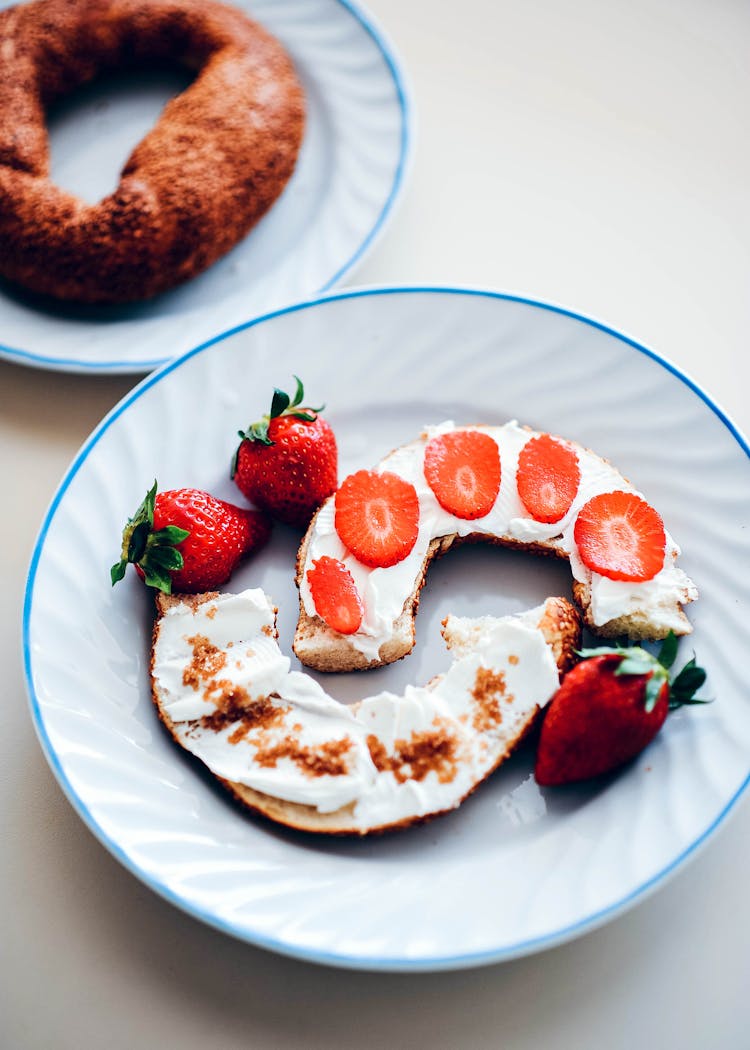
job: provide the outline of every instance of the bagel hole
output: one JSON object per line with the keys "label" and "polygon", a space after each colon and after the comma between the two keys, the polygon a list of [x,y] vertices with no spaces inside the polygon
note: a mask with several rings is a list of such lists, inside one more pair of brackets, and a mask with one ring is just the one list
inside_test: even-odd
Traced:
{"label": "bagel hole", "polygon": [[[501,616],[517,613],[541,604],[551,595],[572,599],[571,573],[567,561],[559,558],[539,556],[486,543],[466,543],[452,550],[431,564],[421,596],[416,622],[416,643],[410,655],[390,665],[366,671],[328,674],[316,672],[300,665],[299,669],[311,674],[330,695],[347,704],[384,690],[400,693],[410,684],[422,685],[449,667],[451,659],[441,635],[441,622],[448,615],[475,617],[484,615]],[[289,638],[290,649],[293,626],[284,615],[282,648]]]}
{"label": "bagel hole", "polygon": [[50,150],[50,174],[53,182],[90,204],[95,204],[115,190],[126,162],[135,147],[155,125],[168,102],[188,88],[195,78],[195,73],[174,62],[164,61],[156,68],[150,65],[137,66],[113,73],[103,73],[48,106],[47,116]]}

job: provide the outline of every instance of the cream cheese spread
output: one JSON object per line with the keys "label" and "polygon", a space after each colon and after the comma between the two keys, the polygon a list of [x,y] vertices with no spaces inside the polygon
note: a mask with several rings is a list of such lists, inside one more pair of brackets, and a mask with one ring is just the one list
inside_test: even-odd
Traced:
{"label": "cream cheese spread", "polygon": [[275,639],[275,611],[262,590],[249,590],[237,595],[221,595],[197,605],[188,601],[173,604],[157,622],[152,669],[154,692],[177,740],[220,778],[243,784],[273,797],[329,813],[350,806],[349,824],[361,832],[452,809],[495,767],[559,685],[558,671],[552,651],[538,626],[544,607],[513,617],[447,618],[443,632],[453,659],[448,669],[425,686],[408,686],[403,696],[384,691],[349,707],[331,698],[310,675],[291,670]]}
{"label": "cream cheese spread", "polygon": [[[392,637],[394,625],[415,585],[432,539],[456,533],[460,537],[478,533],[528,543],[543,544],[568,556],[573,576],[591,591],[591,616],[596,627],[640,611],[654,627],[685,629],[679,606],[698,597],[694,583],[674,564],[680,550],[668,533],[663,567],[654,578],[643,583],[614,581],[589,570],[578,557],[573,531],[579,509],[595,495],[619,489],[641,495],[615,468],[590,451],[574,445],[581,475],[578,491],[566,515],[554,525],[537,522],[527,512],[518,493],[516,481],[519,454],[526,443],[540,433],[519,426],[515,420],[499,426],[456,427],[452,421],[426,428],[418,440],[393,451],[375,468],[377,472],[390,471],[413,484],[421,506],[417,541],[408,556],[394,566],[372,569],[360,563],[341,541],[334,526],[335,496],[324,503],[314,521],[300,580],[301,599],[308,617],[317,615],[306,573],[317,559],[326,555],[341,560],[352,575],[362,601],[364,613],[360,629],[346,639],[370,660],[377,660],[381,646]],[[424,475],[424,453],[427,442],[434,436],[459,429],[483,431],[498,444],[501,466],[501,485],[494,506],[486,516],[472,520],[458,518],[440,506]]]}

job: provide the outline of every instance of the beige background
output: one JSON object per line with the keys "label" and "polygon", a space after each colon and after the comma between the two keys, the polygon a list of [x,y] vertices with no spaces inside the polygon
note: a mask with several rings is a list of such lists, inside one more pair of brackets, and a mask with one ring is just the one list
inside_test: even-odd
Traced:
{"label": "beige background", "polygon": [[[750,1044],[750,894],[750,801],[746,797],[706,849],[666,887],[629,914],[576,942],[518,962],[456,974],[398,977],[339,972],[281,959],[225,938],[166,905],[111,859],[74,814],[45,764],[27,713],[20,654],[20,620],[24,578],[36,531],[61,475],[88,432],[132,385],[131,378],[86,378],[35,371],[0,362],[0,475],[2,479],[0,641],[5,679],[0,755],[0,1047],[84,1050],[91,1048],[387,1047],[622,1048],[630,1047],[741,1048]],[[371,7],[399,49],[410,73],[418,116],[416,151],[410,182],[394,222],[351,282],[430,282],[479,284],[552,300],[610,323],[677,362],[709,390],[748,432],[747,357],[750,314],[750,147],[748,133],[750,6],[746,0],[486,0],[372,0]]]}

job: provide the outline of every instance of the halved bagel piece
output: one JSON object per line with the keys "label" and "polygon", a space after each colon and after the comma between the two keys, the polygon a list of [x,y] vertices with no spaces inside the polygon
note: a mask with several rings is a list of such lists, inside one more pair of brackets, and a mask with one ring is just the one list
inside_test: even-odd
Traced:
{"label": "halved bagel piece", "polygon": [[385,691],[348,707],[328,696],[310,675],[292,671],[276,640],[275,610],[261,590],[250,590],[238,595],[158,596],[151,665],[153,699],[160,718],[178,744],[199,758],[236,799],[257,813],[286,826],[317,833],[363,835],[414,824],[455,808],[513,751],[557,688],[560,673],[570,665],[580,644],[580,618],[570,602],[552,597],[541,607],[515,617],[446,618],[442,632],[453,660],[449,668],[423,687],[409,686],[401,697]]}
{"label": "halved bagel piece", "polygon": [[[681,636],[693,630],[681,606],[697,598],[697,587],[675,563],[680,549],[665,529],[663,565],[653,578],[638,582],[612,579],[591,570],[581,559],[574,535],[578,512],[599,494],[617,492],[641,495],[615,467],[591,451],[567,439],[563,444],[574,452],[580,474],[574,497],[561,519],[553,523],[535,520],[520,498],[517,480],[519,457],[526,444],[541,434],[514,421],[501,426],[480,425],[457,428],[450,422],[427,428],[417,440],[392,451],[374,468],[376,472],[392,472],[415,486],[421,515],[416,543],[407,557],[385,568],[363,565],[341,539],[336,529],[336,494],[320,506],[300,545],[297,562],[297,582],[300,593],[300,613],[293,648],[301,662],[320,671],[349,671],[388,664],[410,653],[415,641],[415,618],[430,563],[455,545],[477,541],[568,559],[573,573],[573,596],[590,631],[604,637],[628,637],[633,640],[664,638],[670,630]],[[433,437],[476,430],[496,441],[501,469],[499,489],[492,509],[481,518],[460,518],[440,505],[425,476],[425,447]],[[317,612],[308,576],[320,557],[336,558],[349,570],[361,599],[363,614],[359,630],[346,636],[332,629]]]}

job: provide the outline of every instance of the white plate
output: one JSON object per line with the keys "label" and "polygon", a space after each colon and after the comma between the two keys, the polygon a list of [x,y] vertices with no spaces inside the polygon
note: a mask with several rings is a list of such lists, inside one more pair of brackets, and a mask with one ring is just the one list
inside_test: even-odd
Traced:
{"label": "white plate", "polygon": [[[291,308],[227,333],[146,379],[112,411],[80,451],[52,504],[32,558],[24,619],[26,665],[33,717],[48,760],[77,811],[115,856],[162,896],[214,926],[254,943],[307,959],[351,967],[408,971],[464,967],[524,954],[575,936],[617,915],[666,879],[718,825],[749,781],[750,705],[737,654],[744,652],[750,604],[746,524],[750,517],[750,463],[747,444],[715,405],[674,367],[608,328],[554,307],[504,296],[456,290],[398,289],[348,293]],[[658,740],[631,767],[604,783],[563,790],[539,790],[532,777],[532,753],[518,754],[455,813],[403,833],[362,841],[332,841],[284,832],[241,812],[161,730],[150,702],[148,682],[149,602],[134,574],[112,591],[108,568],[117,556],[121,527],[155,476],[162,487],[194,484],[229,499],[237,496],[227,472],[238,429],[266,411],[272,385],[288,386],[293,371],[302,375],[312,400],[325,400],[341,446],[341,473],[372,464],[392,447],[415,437],[423,423],[444,420],[501,422],[511,417],[576,439],[614,462],[656,504],[684,551],[681,563],[701,589],[701,599],[688,609],[696,630],[680,657],[695,649],[710,675],[706,690],[717,703],[673,713]],[[418,617],[418,647],[407,660],[375,672],[326,677],[326,686],[342,700],[428,678],[446,663],[438,625],[445,613],[509,612],[571,590],[567,566],[521,553],[476,547],[460,549],[432,567]],[[234,576],[231,590],[261,584],[281,606],[281,645],[289,651],[296,615],[295,534],[278,528],[270,548]]]}
{"label": "white plate", "polygon": [[[350,0],[233,0],[278,37],[291,53],[306,90],[309,117],[297,168],[282,196],[249,235],[230,253],[197,278],[148,302],[118,307],[92,307],[50,304],[0,281],[0,355],[21,364],[64,371],[110,373],[146,372],[245,319],[333,287],[363,258],[381,232],[403,184],[410,146],[410,111],[404,79],[394,52],[368,14]],[[113,190],[126,156],[154,122],[166,100],[186,85],[176,73],[113,77],[105,87],[94,84],[57,110],[50,127],[52,178],[92,203]],[[0,0],[1,9],[14,0]]]}

